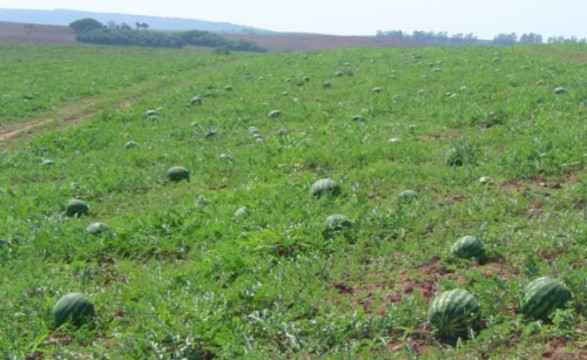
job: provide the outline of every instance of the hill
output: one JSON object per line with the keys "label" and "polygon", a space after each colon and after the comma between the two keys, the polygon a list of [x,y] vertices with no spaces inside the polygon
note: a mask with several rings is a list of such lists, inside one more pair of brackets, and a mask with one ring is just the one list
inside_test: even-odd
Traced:
{"label": "hill", "polygon": [[[407,46],[409,43],[386,38],[362,36],[343,36],[312,34],[292,33],[246,34],[222,33],[223,37],[231,41],[237,41],[241,40],[250,41],[271,52],[284,51],[297,51],[320,50],[354,47],[358,48],[373,47]],[[76,44],[75,35],[68,26],[46,25],[30,25],[30,23],[24,23],[0,21],[0,43],[35,43],[58,44]]]}
{"label": "hill", "polygon": [[0,9],[0,21],[15,22],[38,24],[67,26],[73,21],[84,18],[92,18],[105,24],[111,21],[118,23],[125,23],[133,27],[137,23],[147,23],[151,29],[166,31],[177,31],[200,30],[215,32],[229,33],[258,32],[267,33],[267,30],[260,29],[224,22],[213,22],[195,19],[173,18],[140,15],[109,13],[90,12],[62,9],[52,10]]}

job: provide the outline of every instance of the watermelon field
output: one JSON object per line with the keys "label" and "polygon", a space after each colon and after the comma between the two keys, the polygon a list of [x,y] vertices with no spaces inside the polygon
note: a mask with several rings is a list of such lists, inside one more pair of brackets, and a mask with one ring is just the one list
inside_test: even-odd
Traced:
{"label": "watermelon field", "polygon": [[583,45],[389,48],[255,54],[131,48],[0,44],[0,359],[587,359],[587,48]]}

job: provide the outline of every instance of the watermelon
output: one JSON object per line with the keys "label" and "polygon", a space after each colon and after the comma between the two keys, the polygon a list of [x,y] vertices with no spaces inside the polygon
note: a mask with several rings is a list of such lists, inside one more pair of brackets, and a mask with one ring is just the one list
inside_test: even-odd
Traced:
{"label": "watermelon", "polygon": [[455,289],[442,293],[434,299],[429,312],[429,322],[438,337],[446,339],[454,339],[467,336],[469,329],[475,330],[479,325],[481,314],[479,304],[473,295],[468,291],[461,289]]}
{"label": "watermelon", "polygon": [[190,100],[189,104],[193,106],[196,105],[200,105],[202,104],[202,100],[199,96],[195,96]]}
{"label": "watermelon", "polygon": [[324,195],[335,196],[340,195],[341,189],[339,185],[331,179],[326,178],[324,179],[320,179],[313,183],[310,189],[310,194],[315,197],[320,197]]}
{"label": "watermelon", "polygon": [[326,226],[325,230],[323,234],[325,238],[329,239],[336,235],[353,226],[353,222],[345,216],[340,214],[334,214],[326,217]]}
{"label": "watermelon", "polygon": [[41,162],[41,166],[50,166],[54,165],[54,161],[50,159],[43,159]]}
{"label": "watermelon", "polygon": [[446,154],[446,159],[445,161],[446,165],[451,166],[463,166],[464,164],[464,157],[463,153],[459,151],[455,148],[451,148]]}
{"label": "watermelon", "polygon": [[138,143],[134,141],[130,141],[126,142],[124,146],[126,148],[124,149],[129,149],[134,147],[138,145]]}
{"label": "watermelon", "polygon": [[84,201],[77,199],[71,199],[66,206],[66,215],[72,217],[80,217],[88,214],[89,212],[89,206]]}
{"label": "watermelon", "polygon": [[547,320],[549,315],[557,309],[563,308],[572,297],[571,291],[566,287],[564,283],[556,279],[548,277],[541,277],[533,281],[526,286],[523,297],[521,307],[521,313],[527,318],[533,320]]}
{"label": "watermelon", "polygon": [[233,214],[234,217],[245,217],[249,215],[250,214],[250,210],[246,207],[240,207],[240,208],[236,210]]}
{"label": "watermelon", "polygon": [[490,178],[492,177],[485,176],[483,176],[479,178],[478,182],[483,185],[488,185],[492,183],[494,181]]}
{"label": "watermelon", "polygon": [[472,236],[463,236],[456,241],[451,247],[450,252],[454,255],[461,258],[471,258],[475,257],[479,258],[484,255],[484,244],[481,240],[476,237]]}
{"label": "watermelon", "polygon": [[54,318],[54,325],[56,328],[68,322],[74,326],[79,327],[87,323],[91,322],[94,316],[94,305],[84,296],[78,293],[68,293],[59,299],[55,305],[52,311]]}
{"label": "watermelon", "polygon": [[190,180],[190,176],[189,172],[186,168],[179,166],[174,166],[169,169],[167,174],[170,181],[178,182],[182,180],[186,180],[188,181]]}
{"label": "watermelon", "polygon": [[418,194],[413,190],[409,189],[403,191],[399,194],[399,198],[400,202],[405,203],[409,203],[418,200]]}
{"label": "watermelon", "polygon": [[268,117],[273,118],[277,118],[281,116],[282,114],[283,113],[279,110],[273,110],[269,112]]}
{"label": "watermelon", "polygon": [[109,227],[105,224],[104,223],[96,222],[97,223],[93,223],[86,228],[85,230],[88,234],[97,235],[108,231]]}

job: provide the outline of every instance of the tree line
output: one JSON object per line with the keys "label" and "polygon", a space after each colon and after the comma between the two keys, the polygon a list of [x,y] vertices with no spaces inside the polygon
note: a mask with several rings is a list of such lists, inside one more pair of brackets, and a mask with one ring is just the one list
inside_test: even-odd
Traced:
{"label": "tree line", "polygon": [[[500,45],[529,44],[539,44],[544,43],[544,39],[542,35],[534,33],[525,33],[518,37],[517,33],[505,34],[498,34],[491,40],[480,40],[473,33],[465,34],[460,33],[450,36],[446,32],[420,31],[415,31],[411,34],[400,30],[396,30],[384,31],[378,30],[375,37],[381,37],[421,44],[440,45],[485,45],[489,44]],[[548,43],[586,43],[585,39],[579,39],[575,37],[567,38],[560,36],[558,37],[550,37],[545,41]]]}
{"label": "tree line", "polygon": [[218,49],[223,53],[227,53],[231,50],[238,51],[264,52],[265,50],[253,42],[247,41],[229,41],[219,35],[206,31],[195,30],[180,32],[171,32],[147,31],[149,28],[148,24],[136,22],[136,31],[126,23],[117,24],[112,21],[105,25],[94,19],[88,18],[73,21],[69,26],[75,32],[77,41],[87,43],[106,45],[133,46],[150,47],[179,48],[187,46],[197,46],[210,47]]}

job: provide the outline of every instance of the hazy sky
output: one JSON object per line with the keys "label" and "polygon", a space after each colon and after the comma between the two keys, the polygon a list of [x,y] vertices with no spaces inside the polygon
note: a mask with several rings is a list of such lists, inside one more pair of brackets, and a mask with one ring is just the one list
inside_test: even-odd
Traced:
{"label": "hazy sky", "polygon": [[33,9],[68,9],[188,18],[232,23],[279,31],[306,32],[347,35],[374,35],[377,30],[400,30],[411,32],[415,30],[436,31],[447,31],[450,36],[459,33],[472,33],[483,39],[491,39],[499,33],[539,33],[545,37],[558,36],[587,38],[587,0],[405,0],[401,1],[385,0],[360,0],[356,1],[326,0],[206,0],[202,1],[174,0],[37,0],[0,0],[0,8]]}

